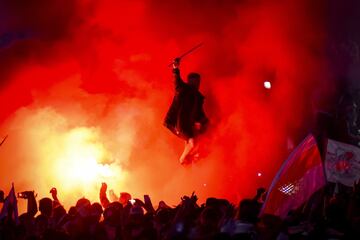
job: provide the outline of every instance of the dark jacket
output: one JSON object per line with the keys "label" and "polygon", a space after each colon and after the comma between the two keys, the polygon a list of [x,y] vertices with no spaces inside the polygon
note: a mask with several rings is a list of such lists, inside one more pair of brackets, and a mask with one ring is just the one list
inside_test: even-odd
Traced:
{"label": "dark jacket", "polygon": [[[187,140],[187,139],[192,138],[197,134],[204,131],[206,125],[208,121],[203,109],[204,96],[194,87],[184,82],[181,78],[179,69],[174,69],[173,71],[175,83],[175,94],[174,98],[165,118],[164,125],[171,131],[176,135]],[[199,132],[194,129],[195,122],[201,123],[202,128]]]}

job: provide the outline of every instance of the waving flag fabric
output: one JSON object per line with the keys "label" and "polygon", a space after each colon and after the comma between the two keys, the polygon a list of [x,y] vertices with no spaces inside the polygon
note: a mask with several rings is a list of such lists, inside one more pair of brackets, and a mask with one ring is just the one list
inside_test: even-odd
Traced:
{"label": "waving flag fabric", "polygon": [[262,209],[261,214],[272,214],[284,218],[290,210],[298,208],[310,198],[312,194],[324,186],[326,182],[324,173],[324,169],[319,151],[317,146],[316,141],[312,135],[308,135],[303,141],[290,155],[286,161],[285,161],[275,177],[269,189],[268,194]]}
{"label": "waving flag fabric", "polygon": [[14,186],[14,184],[12,184],[12,187],[9,193],[4,202],[4,204],[2,210],[0,214],[0,220],[6,217],[10,214],[11,214],[11,218],[17,223],[19,222],[18,217],[18,212],[17,201]]}
{"label": "waving flag fabric", "polygon": [[357,146],[347,144],[329,139],[328,141],[325,165],[327,181],[336,183],[340,183],[350,187],[352,187],[355,181],[358,181],[360,177],[360,148],[356,147]]}

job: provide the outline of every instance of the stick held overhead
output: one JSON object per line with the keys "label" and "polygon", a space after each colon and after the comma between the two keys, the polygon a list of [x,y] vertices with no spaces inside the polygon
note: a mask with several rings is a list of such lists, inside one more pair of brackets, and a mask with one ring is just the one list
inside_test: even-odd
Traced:
{"label": "stick held overhead", "polygon": [[8,136],[7,134],[0,143],[0,146],[4,145],[3,144],[6,140]]}
{"label": "stick held overhead", "polygon": [[[202,42],[196,45],[195,46],[184,53],[177,57],[177,59],[181,60],[183,58],[197,49],[201,47],[204,43]],[[170,67],[172,64],[171,62],[168,66]]]}

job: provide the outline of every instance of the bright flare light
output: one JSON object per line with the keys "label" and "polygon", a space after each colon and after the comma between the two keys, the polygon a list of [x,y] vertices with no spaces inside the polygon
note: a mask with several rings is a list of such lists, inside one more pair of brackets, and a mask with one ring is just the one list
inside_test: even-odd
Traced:
{"label": "bright flare light", "polygon": [[118,175],[122,173],[117,169],[113,169],[111,165],[107,163],[110,157],[111,157],[101,143],[97,141],[96,135],[92,129],[86,128],[75,128],[77,129],[70,130],[66,136],[63,144],[61,153],[56,160],[55,168],[56,174],[63,184],[63,187],[67,189],[75,188],[86,189],[92,188],[102,182],[108,182],[113,178],[115,174]]}
{"label": "bright flare light", "polygon": [[271,82],[269,81],[264,81],[264,87],[267,89],[271,89],[272,85],[271,87]]}

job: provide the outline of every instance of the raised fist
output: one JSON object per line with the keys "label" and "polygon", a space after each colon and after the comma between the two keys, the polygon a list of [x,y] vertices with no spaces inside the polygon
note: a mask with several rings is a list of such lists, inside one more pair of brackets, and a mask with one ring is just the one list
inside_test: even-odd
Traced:
{"label": "raised fist", "polygon": [[182,60],[180,58],[176,58],[174,59],[172,65],[173,63],[173,69],[175,69],[179,68],[180,64],[180,60]]}
{"label": "raised fist", "polygon": [[51,187],[50,193],[54,195],[57,195],[57,190],[54,186],[52,189]]}
{"label": "raised fist", "polygon": [[51,187],[50,193],[51,193],[54,200],[57,199],[57,190],[54,186],[52,189]]}

